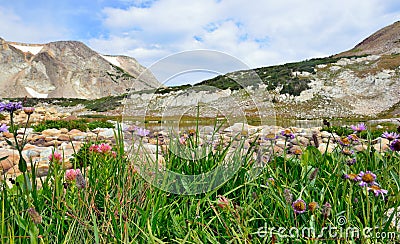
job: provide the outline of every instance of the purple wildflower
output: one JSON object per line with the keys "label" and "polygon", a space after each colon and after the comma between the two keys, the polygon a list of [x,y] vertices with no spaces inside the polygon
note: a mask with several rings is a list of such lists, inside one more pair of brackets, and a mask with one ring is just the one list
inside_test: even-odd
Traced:
{"label": "purple wildflower", "polygon": [[132,133],[137,130],[138,127],[135,125],[131,126],[130,126],[126,128],[124,128],[124,131],[131,133]]}
{"label": "purple wildflower", "polygon": [[376,175],[370,171],[366,171],[365,174],[362,170],[358,175],[361,179],[361,181],[359,185],[362,187],[370,185],[375,185]]}
{"label": "purple wildflower", "polygon": [[392,141],[399,138],[400,136],[400,135],[394,132],[387,132],[387,131],[383,133],[382,136],[384,138],[389,139],[387,140]]}
{"label": "purple wildflower", "polygon": [[304,213],[306,210],[307,206],[304,200],[300,199],[297,200],[292,203],[292,207],[295,213],[298,214]]}
{"label": "purple wildflower", "polygon": [[9,132],[8,129],[10,127],[5,124],[2,124],[0,127],[0,132]]}
{"label": "purple wildflower", "polygon": [[348,179],[356,182],[361,181],[361,177],[359,175],[351,173],[352,174],[345,174],[342,176],[346,179]]}
{"label": "purple wildflower", "polygon": [[277,139],[278,137],[278,136],[272,133],[268,134],[264,137],[265,142],[266,141],[272,141]]}
{"label": "purple wildflower", "polygon": [[346,164],[350,166],[355,164],[356,162],[356,158],[349,158],[351,159],[347,159],[346,163],[348,163]]}
{"label": "purple wildflower", "polygon": [[295,136],[290,129],[286,129],[282,131],[281,130],[281,135],[287,138],[294,139]]}
{"label": "purple wildflower", "polygon": [[10,102],[6,104],[5,103],[4,109],[9,112],[11,113],[19,109],[22,109],[22,103],[20,102]]}
{"label": "purple wildflower", "polygon": [[339,139],[339,141],[338,141],[340,145],[345,146],[350,146],[351,144],[351,142],[349,138],[347,137],[341,137],[343,138]]}
{"label": "purple wildflower", "polygon": [[395,139],[390,145],[390,149],[393,151],[400,151],[400,141],[399,139]]}
{"label": "purple wildflower", "polygon": [[344,148],[342,151],[343,154],[350,156],[354,154],[354,150],[351,150],[347,148]]}
{"label": "purple wildflower", "polygon": [[186,145],[186,138],[183,136],[182,135],[179,139],[179,143],[182,145]]}
{"label": "purple wildflower", "polygon": [[353,125],[350,126],[351,128],[354,132],[355,133],[363,131],[367,130],[366,129],[366,125],[363,123],[361,123],[355,126]]}
{"label": "purple wildflower", "polygon": [[150,132],[149,130],[142,128],[138,128],[136,129],[137,135],[138,135],[142,137],[143,137],[147,136]]}
{"label": "purple wildflower", "polygon": [[372,192],[376,195],[374,196],[379,196],[380,193],[383,197],[383,195],[388,193],[388,191],[379,187],[379,186],[375,184],[376,185],[374,185],[367,187],[368,191],[374,191]]}
{"label": "purple wildflower", "polygon": [[348,139],[353,142],[358,142],[359,140],[358,136],[355,134],[351,134],[347,136]]}
{"label": "purple wildflower", "polygon": [[0,112],[4,111],[5,109],[5,104],[1,102],[0,103]]}

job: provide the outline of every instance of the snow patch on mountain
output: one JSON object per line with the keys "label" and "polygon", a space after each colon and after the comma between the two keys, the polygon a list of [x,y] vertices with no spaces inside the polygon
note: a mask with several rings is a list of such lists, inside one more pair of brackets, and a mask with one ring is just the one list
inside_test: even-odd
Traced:
{"label": "snow patch on mountain", "polygon": [[48,96],[48,94],[40,93],[29,87],[25,87],[26,90],[29,94],[30,95],[33,97],[38,98],[47,98]]}
{"label": "snow patch on mountain", "polygon": [[118,57],[111,56],[101,55],[103,58],[112,64],[116,66],[121,67],[121,63],[118,61]]}
{"label": "snow patch on mountain", "polygon": [[42,50],[43,46],[28,46],[13,44],[9,44],[12,46],[22,51],[23,52],[29,52],[33,54],[34,55],[38,54],[41,50]]}

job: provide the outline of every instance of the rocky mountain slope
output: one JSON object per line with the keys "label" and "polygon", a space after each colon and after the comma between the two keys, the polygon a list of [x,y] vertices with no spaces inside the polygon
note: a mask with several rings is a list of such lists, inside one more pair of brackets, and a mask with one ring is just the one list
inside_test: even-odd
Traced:
{"label": "rocky mountain slope", "polygon": [[192,108],[200,101],[209,116],[218,116],[222,113],[233,114],[238,117],[240,114],[252,117],[260,115],[264,118],[272,117],[309,119],[318,118],[352,118],[357,119],[389,117],[400,116],[400,21],[380,30],[357,45],[352,49],[334,56],[275,66],[265,67],[252,70],[234,72],[201,82],[192,87],[184,87],[177,91],[148,94],[149,93],[133,93],[127,103],[130,108],[126,110],[153,116],[181,115],[185,112],[196,116],[196,110]]}
{"label": "rocky mountain slope", "polygon": [[353,49],[341,53],[335,56],[339,57],[355,55],[377,55],[399,53],[400,51],[400,20],[390,25],[379,30],[370,36],[365,39],[360,43],[356,45]]}
{"label": "rocky mountain slope", "polygon": [[92,99],[106,96],[124,94],[128,89],[137,90],[150,89],[155,87],[159,87],[159,83],[151,73],[147,73],[141,76],[139,81],[135,78],[146,69],[133,58],[121,56],[108,56],[99,54],[80,42],[72,41],[65,41],[53,42],[45,44],[26,44],[22,43],[8,42],[0,38],[0,97],[27,97],[50,98],[55,97]]}
{"label": "rocky mountain slope", "polygon": [[[161,87],[151,74],[139,81],[135,80],[143,69],[133,58],[117,56],[101,56],[78,42],[59,42],[42,45],[26,45],[11,43],[1,40],[0,53],[0,97],[8,97],[12,94],[34,96],[95,98],[123,93],[129,88],[133,88],[126,101],[119,96],[112,97],[112,108],[107,108],[107,114],[134,117],[142,116],[157,117],[197,116],[197,106],[201,106],[200,117],[227,117],[231,119],[247,117],[253,119],[259,116],[266,120],[274,117],[307,119],[324,118],[345,118],[362,119],[400,116],[400,21],[378,31],[350,50],[330,57],[307,60],[299,62],[234,72],[203,81],[193,86],[189,85],[178,87]],[[86,110],[79,113],[93,113],[87,110],[102,111],[99,106],[87,105]],[[110,104],[109,100],[104,101]]]}

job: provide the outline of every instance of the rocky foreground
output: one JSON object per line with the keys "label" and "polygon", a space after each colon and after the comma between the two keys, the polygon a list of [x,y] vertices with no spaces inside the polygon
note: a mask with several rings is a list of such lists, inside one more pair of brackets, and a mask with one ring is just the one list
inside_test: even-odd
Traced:
{"label": "rocky foreground", "polygon": [[[234,149],[238,147],[240,143],[238,138],[245,138],[244,149],[248,148],[253,141],[257,138],[257,142],[260,148],[266,148],[273,149],[273,153],[282,154],[287,147],[287,157],[300,155],[305,147],[312,145],[317,147],[320,153],[331,152],[340,145],[341,141],[340,137],[325,131],[321,131],[321,127],[307,128],[284,128],[277,126],[254,126],[239,124],[233,125],[214,135],[210,132],[200,135],[201,139],[200,143],[211,143],[215,145],[222,143],[226,145],[233,139],[232,148]],[[115,129],[104,128],[100,128],[90,131],[82,131],[75,129],[69,130],[64,128],[60,129],[48,129],[41,132],[34,132],[32,128],[22,128],[18,130],[18,139],[22,140],[24,132],[26,133],[26,139],[27,143],[23,150],[22,154],[28,165],[28,171],[34,163],[37,168],[36,173],[37,177],[45,177],[49,169],[49,157],[55,152],[63,155],[63,168],[68,169],[74,167],[70,161],[75,153],[86,143],[95,141],[105,143],[112,145],[115,143],[114,135]],[[154,131],[145,136],[141,135],[140,140],[132,140],[137,136],[131,131],[127,125],[121,125],[124,129],[125,147],[127,152],[134,141],[142,143],[152,158],[156,158],[157,146],[165,150],[168,146],[170,139],[166,133],[162,131]],[[18,168],[19,156],[18,151],[16,150],[5,141],[7,139],[15,143],[11,133],[4,132],[0,138],[0,158],[7,157],[6,159],[0,162],[1,174],[1,178],[6,179],[15,177],[21,174]],[[389,140],[383,138],[379,138],[373,141],[373,146],[377,151],[382,152],[389,149]],[[356,151],[361,151],[367,149],[367,144],[360,139],[352,142],[352,148]],[[181,132],[182,140],[189,137],[191,132]],[[159,163],[163,162],[162,155],[158,155]],[[291,136],[282,135],[286,132]]]}
{"label": "rocky foreground", "polygon": [[[321,127],[307,128],[285,128],[278,126],[253,126],[237,123],[216,133],[212,131],[203,131],[199,136],[199,145],[212,145],[215,151],[218,145],[230,146],[228,154],[238,149],[246,150],[255,141],[258,149],[253,156],[263,165],[269,161],[272,153],[280,155],[285,153],[287,157],[299,157],[307,146],[314,146],[322,153],[328,153],[338,150],[346,156],[348,165],[354,163],[354,151],[362,151],[367,149],[367,142],[353,134],[348,137],[340,137],[336,134],[323,131]],[[27,140],[21,155],[28,164],[28,172],[35,166],[38,186],[39,188],[49,172],[50,164],[54,162],[54,158],[59,157],[59,162],[64,169],[70,169],[74,167],[73,162],[74,154],[80,150],[87,142],[103,143],[93,148],[111,150],[111,145],[115,145],[116,128],[98,128],[93,130],[83,131],[76,129],[69,130],[65,128],[59,129],[47,129],[41,132],[36,132],[31,128],[20,128],[17,132],[17,141]],[[170,140],[174,140],[178,143],[185,145],[191,136],[197,134],[194,129],[179,132],[177,137],[171,137],[164,131],[150,131],[130,125],[121,124],[124,138],[124,147],[126,154],[132,153],[132,148],[137,149],[140,142],[148,156],[154,163],[158,159],[159,168],[165,167],[165,161],[161,152],[168,150]],[[12,187],[13,179],[22,174],[18,166],[20,158],[18,151],[7,142],[15,145],[14,135],[8,132],[2,132],[0,136],[0,158],[5,159],[0,162],[0,180],[4,180],[8,186]],[[372,147],[379,152],[390,150],[390,141],[385,138],[379,138],[372,141]],[[60,114],[55,111],[49,111],[38,109],[32,118],[39,121],[44,117],[59,116],[68,116],[68,114]],[[20,122],[25,119],[24,114],[20,112],[15,119]],[[398,213],[392,222],[399,230],[398,221]],[[393,207],[385,214],[389,215],[394,211]],[[134,162],[134,166],[141,162]],[[241,145],[242,139],[246,141]]]}

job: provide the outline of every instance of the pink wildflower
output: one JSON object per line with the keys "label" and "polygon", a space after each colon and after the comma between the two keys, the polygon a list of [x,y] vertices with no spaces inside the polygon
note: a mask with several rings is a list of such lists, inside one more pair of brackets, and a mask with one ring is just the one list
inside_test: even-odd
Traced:
{"label": "pink wildflower", "polygon": [[61,153],[55,152],[48,157],[51,162],[61,162],[62,160],[62,155],[60,154]]}

